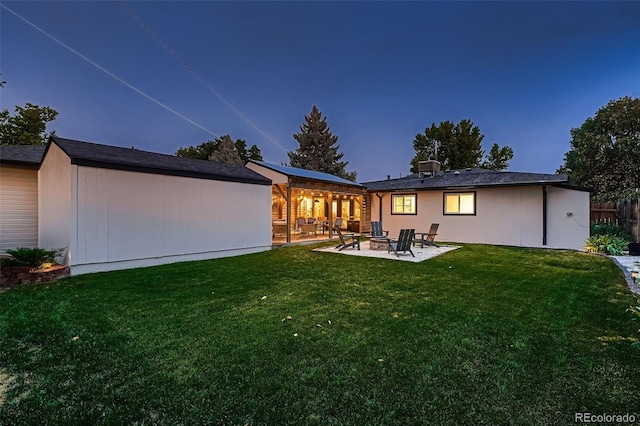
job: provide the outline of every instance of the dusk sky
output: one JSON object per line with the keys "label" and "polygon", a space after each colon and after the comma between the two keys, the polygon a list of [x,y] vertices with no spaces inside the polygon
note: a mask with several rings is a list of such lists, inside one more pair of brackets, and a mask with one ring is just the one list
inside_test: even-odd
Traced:
{"label": "dusk sky", "polygon": [[60,116],[48,127],[62,137],[172,154],[180,147],[196,145],[225,134],[260,148],[266,162],[288,163],[287,151],[299,147],[293,137],[315,103],[326,118],[348,164],[347,171],[357,171],[359,183],[404,175],[409,172],[414,136],[435,122],[471,119],[484,135],[485,151],[494,143],[511,146],[515,154],[508,170],[554,173],[569,148],[570,128],[579,126],[609,101],[625,96],[640,97],[640,2],[206,2],[123,2],[183,63],[179,61],[117,1],[93,2],[0,2],[0,78],[8,83],[0,91],[0,108],[11,110],[28,102],[56,109]]}

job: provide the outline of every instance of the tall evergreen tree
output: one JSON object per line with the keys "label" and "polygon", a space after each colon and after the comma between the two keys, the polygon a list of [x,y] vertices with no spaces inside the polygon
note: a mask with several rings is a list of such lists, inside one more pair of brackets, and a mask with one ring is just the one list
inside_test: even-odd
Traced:
{"label": "tall evergreen tree", "polygon": [[345,154],[339,152],[339,145],[336,144],[338,140],[338,136],[333,135],[328,125],[326,120],[316,106],[314,105],[309,115],[305,115],[305,122],[300,127],[300,131],[292,136],[299,143],[299,147],[294,151],[289,151],[288,154],[290,161],[290,166],[295,167],[322,172],[347,179],[352,181],[356,180],[356,172],[346,172],[347,162],[340,161]]}
{"label": "tall evergreen tree", "polygon": [[220,139],[218,148],[210,155],[209,160],[214,162],[239,165],[243,166],[245,164],[236,150],[235,144],[232,140],[229,135],[225,135]]}

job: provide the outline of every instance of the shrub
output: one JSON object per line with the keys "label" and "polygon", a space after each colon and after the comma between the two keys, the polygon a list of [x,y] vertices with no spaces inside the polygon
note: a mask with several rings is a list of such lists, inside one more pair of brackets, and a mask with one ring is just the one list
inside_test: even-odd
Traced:
{"label": "shrub", "polygon": [[3,260],[2,264],[6,266],[28,266],[36,268],[45,263],[57,263],[55,258],[62,254],[63,249],[48,250],[36,247],[37,248],[31,248],[21,247],[19,248],[6,250],[6,253],[12,258]]}
{"label": "shrub", "polygon": [[613,255],[622,255],[629,244],[629,241],[621,237],[609,235],[599,235],[590,237],[586,241],[585,251],[595,252]]}
{"label": "shrub", "polygon": [[592,222],[590,228],[590,234],[592,237],[595,236],[606,235],[619,237],[627,241],[631,241],[631,235],[626,231],[624,227],[615,224],[607,223],[598,223]]}

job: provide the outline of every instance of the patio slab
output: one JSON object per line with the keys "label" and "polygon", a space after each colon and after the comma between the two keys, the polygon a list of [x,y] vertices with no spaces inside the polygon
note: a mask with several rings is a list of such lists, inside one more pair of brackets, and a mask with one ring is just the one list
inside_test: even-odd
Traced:
{"label": "patio slab", "polygon": [[389,253],[385,250],[383,251],[373,250],[369,249],[369,243],[365,241],[361,243],[361,250],[353,249],[347,249],[340,251],[332,246],[312,250],[315,251],[356,256],[364,256],[384,259],[405,261],[414,262],[421,262],[459,248],[461,246],[441,245],[438,247],[426,247],[422,248],[418,247],[413,247],[412,250],[416,257],[412,257],[410,253],[402,254],[398,257],[393,253]]}

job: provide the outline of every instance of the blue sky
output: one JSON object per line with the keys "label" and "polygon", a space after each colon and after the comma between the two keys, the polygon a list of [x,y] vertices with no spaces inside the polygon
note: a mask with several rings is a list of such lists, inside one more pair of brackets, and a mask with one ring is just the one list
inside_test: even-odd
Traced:
{"label": "blue sky", "polygon": [[640,2],[153,2],[124,2],[152,31],[246,119],[236,113],[164,49],[118,2],[25,2],[1,1],[3,5],[106,70],[202,127],[197,126],[158,105],[30,26],[5,8],[0,8],[0,71],[7,84],[0,92],[0,107],[11,109],[27,102],[54,107],[60,114],[50,127],[64,137],[173,154],[180,146],[197,145],[224,133],[259,146],[267,162],[288,162],[286,151],[298,148],[293,136],[315,103],[339,140],[348,171],[357,171],[360,182],[407,175],[414,154],[413,137],[435,122],[471,119],[484,135],[485,150],[493,143],[512,146],[515,154],[508,170],[554,173],[569,148],[570,128],[579,126],[609,101],[624,96],[640,97]]}

